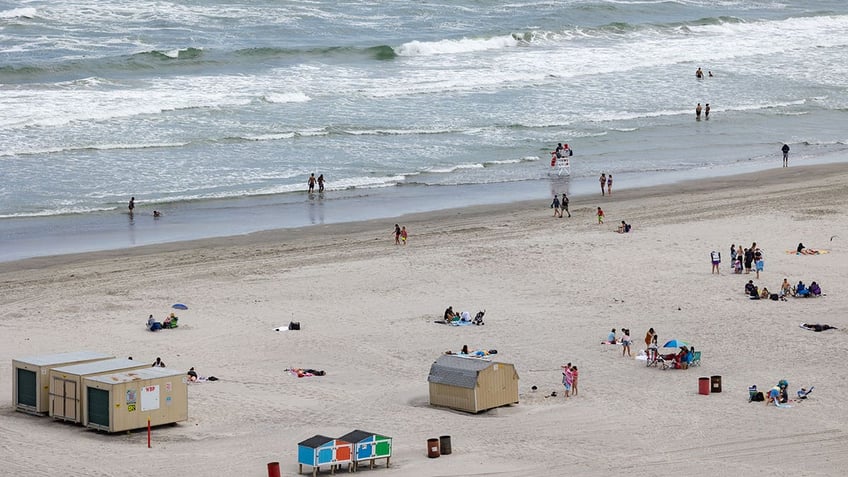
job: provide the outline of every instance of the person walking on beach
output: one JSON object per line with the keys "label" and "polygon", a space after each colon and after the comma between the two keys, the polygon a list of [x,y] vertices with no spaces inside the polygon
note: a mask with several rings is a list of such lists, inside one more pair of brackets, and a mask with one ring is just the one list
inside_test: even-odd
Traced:
{"label": "person walking on beach", "polygon": [[784,144],[781,149],[783,154],[783,167],[788,167],[788,157],[790,149],[791,148],[787,145],[789,144]]}
{"label": "person walking on beach", "polygon": [[135,201],[134,197],[131,197],[131,198],[128,205],[129,213],[130,214],[132,215],[135,207]]}
{"label": "person walking on beach", "polygon": [[706,103],[704,111],[705,115],[705,119],[707,120],[709,119],[710,111],[710,104],[708,103]]}
{"label": "person walking on beach", "polygon": [[399,224],[395,224],[394,231],[395,243],[396,245],[400,245],[401,228],[400,228]]}
{"label": "person walking on beach", "polygon": [[611,173],[607,178],[607,195],[610,196],[611,196],[611,190],[613,182],[613,178]]}
{"label": "person walking on beach", "polygon": [[569,209],[569,199],[566,194],[567,193],[562,193],[561,206],[561,211],[563,211],[567,213],[569,218],[571,215]]}
{"label": "person walking on beach", "polygon": [[405,226],[404,225],[401,229],[400,237],[401,237],[402,244],[405,246],[407,243],[408,234],[407,230]]}
{"label": "person walking on beach", "polygon": [[721,261],[720,252],[713,250],[710,254],[712,266],[711,274],[720,274],[719,266]]}
{"label": "person walking on beach", "polygon": [[598,225],[603,224],[604,213],[600,206],[597,209]]}
{"label": "person walking on beach", "polygon": [[316,181],[316,179],[313,172],[309,177],[308,182],[308,192],[313,194],[314,190]]}
{"label": "person walking on beach", "polygon": [[557,217],[561,218],[562,217],[562,213],[560,207],[560,202],[558,196],[554,194],[552,203],[551,203],[550,207],[554,209],[554,212],[553,217],[557,218]]}
{"label": "person walking on beach", "polygon": [[701,117],[702,107],[700,103],[697,103],[696,110],[696,120],[700,120]]}
{"label": "person walking on beach", "polygon": [[602,173],[599,180],[600,182],[600,188],[603,196],[605,193],[606,178],[606,174]]}
{"label": "person walking on beach", "polygon": [[319,189],[319,193],[324,191],[324,177],[321,173],[317,179],[317,181]]}
{"label": "person walking on beach", "polygon": [[764,268],[764,263],[762,251],[758,248],[755,248],[753,255],[755,269],[756,271],[756,278],[759,279],[760,277],[760,273]]}

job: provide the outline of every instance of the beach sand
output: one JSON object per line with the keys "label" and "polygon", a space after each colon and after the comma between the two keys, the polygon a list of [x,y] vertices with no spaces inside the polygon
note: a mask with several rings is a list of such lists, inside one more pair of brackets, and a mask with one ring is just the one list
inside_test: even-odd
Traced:
{"label": "beach sand", "polygon": [[[671,474],[702,475],[843,475],[848,472],[848,378],[843,370],[848,341],[848,166],[829,165],[792,168],[572,199],[572,218],[553,219],[548,200],[443,211],[392,219],[266,232],[244,236],[0,263],[0,385],[0,475],[187,475],[220,476],[266,475],[266,463],[279,461],[284,476],[297,473],[297,443],[317,434],[337,436],[358,428],[394,437],[392,467],[361,471],[376,476],[564,475]],[[95,350],[152,362],[159,355],[168,366],[218,376],[220,381],[189,386],[189,422],[153,429],[151,450],[144,431],[109,435],[12,411],[11,359],[76,350]],[[444,351],[464,346],[499,350],[496,359],[515,364],[520,377],[520,403],[475,415],[428,406],[429,365]],[[610,328],[633,330],[635,356],[649,327],[656,328],[661,344],[672,338],[688,340],[703,354],[701,368],[662,371],[621,355],[621,347],[600,345]],[[826,297],[752,302],[743,295],[744,284],[755,276],[730,274],[729,245],[757,243],[765,252],[765,272],[754,282],[776,292],[783,279],[820,282]],[[816,388],[810,398],[786,410],[748,402],[748,385],[765,390],[787,378],[791,396],[802,386]],[[433,323],[448,305],[473,313],[486,309],[486,326],[450,327]],[[149,313],[162,319],[176,302],[187,304],[178,329],[149,334],[143,327]],[[562,398],[560,366],[570,361],[580,368],[580,396]],[[451,435],[453,453],[434,460],[426,456],[426,438]],[[699,396],[698,377],[721,375],[723,392]],[[396,221],[410,229],[409,245],[395,247],[391,234]],[[323,369],[327,376],[298,378],[284,371],[291,366]],[[831,251],[818,257],[786,254],[799,243]],[[827,323],[841,329],[818,333],[800,329],[800,322]],[[721,275],[710,275],[709,252],[722,252]],[[622,219],[634,226],[630,235],[612,232]],[[300,321],[301,331],[273,331],[291,321]],[[596,225],[596,206],[605,208],[606,225]]]}

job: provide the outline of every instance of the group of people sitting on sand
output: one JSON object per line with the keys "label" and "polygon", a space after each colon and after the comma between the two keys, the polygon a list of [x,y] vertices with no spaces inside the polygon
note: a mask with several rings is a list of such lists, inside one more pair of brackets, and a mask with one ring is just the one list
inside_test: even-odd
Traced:
{"label": "group of people sitting on sand", "polygon": [[761,291],[750,279],[745,286],[745,294],[751,299],[767,299],[785,301],[787,297],[791,296],[796,297],[815,297],[822,296],[822,291],[820,285],[814,281],[808,286],[801,280],[795,287],[791,286],[787,278],[784,278],[778,293],[771,293],[765,286]]}
{"label": "group of people sitting on sand", "polygon": [[170,313],[161,323],[155,320],[152,314],[149,316],[146,327],[150,331],[157,331],[161,329],[172,329],[178,327],[178,317],[174,313]]}
{"label": "group of people sitting on sand", "polygon": [[485,314],[485,310],[479,311],[473,319],[468,311],[455,312],[454,311],[451,305],[444,311],[443,323],[447,324],[456,323],[470,323],[476,325],[484,325],[483,318]]}

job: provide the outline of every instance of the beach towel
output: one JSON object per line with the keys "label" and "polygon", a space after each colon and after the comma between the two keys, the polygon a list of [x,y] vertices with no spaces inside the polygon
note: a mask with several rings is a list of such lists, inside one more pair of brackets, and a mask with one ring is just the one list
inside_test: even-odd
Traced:
{"label": "beach towel", "polygon": [[827,254],[831,251],[824,249],[818,249],[813,253],[798,253],[797,250],[786,250],[786,254],[795,255],[816,255]]}
{"label": "beach towel", "polygon": [[172,308],[182,310],[186,310],[189,308],[184,304],[178,303],[173,305],[172,304]]}

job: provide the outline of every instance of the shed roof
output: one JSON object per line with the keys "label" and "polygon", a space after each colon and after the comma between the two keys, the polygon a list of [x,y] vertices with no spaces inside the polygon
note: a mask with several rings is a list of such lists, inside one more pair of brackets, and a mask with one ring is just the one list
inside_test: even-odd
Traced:
{"label": "shed roof", "polygon": [[361,430],[355,430],[340,437],[339,439],[347,442],[356,443],[376,435],[378,434]]}
{"label": "shed roof", "polygon": [[92,377],[87,379],[107,384],[115,384],[136,381],[154,379],[164,377],[180,377],[185,374],[181,371],[159,367],[151,367],[142,369],[103,375]]}
{"label": "shed roof", "polygon": [[114,358],[114,355],[99,352],[89,351],[78,351],[76,352],[69,352],[27,357],[15,359],[16,361],[37,366],[43,366],[98,359],[105,359]]}
{"label": "shed roof", "polygon": [[429,382],[472,389],[476,387],[478,372],[483,370],[496,363],[489,361],[473,358],[469,358],[450,355],[443,355],[436,360],[431,366],[428,378]]}
{"label": "shed roof", "polygon": [[311,448],[317,448],[322,446],[327,443],[335,440],[333,438],[321,435],[316,435],[299,443],[298,445]]}
{"label": "shed roof", "polygon": [[110,371],[135,367],[145,364],[142,362],[124,358],[116,358],[110,359],[55,368],[52,370],[63,373],[77,375],[85,375],[97,373],[106,373]]}

